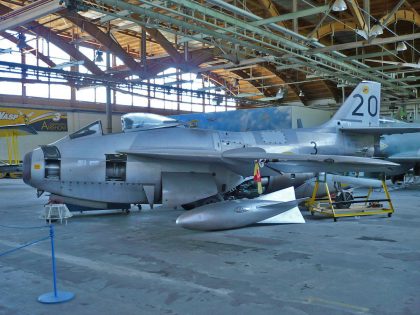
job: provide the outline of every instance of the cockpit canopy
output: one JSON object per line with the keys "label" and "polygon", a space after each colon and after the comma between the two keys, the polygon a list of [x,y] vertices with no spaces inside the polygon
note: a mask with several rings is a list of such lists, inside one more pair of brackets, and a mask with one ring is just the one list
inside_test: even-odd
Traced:
{"label": "cockpit canopy", "polygon": [[121,118],[122,128],[123,132],[128,132],[144,130],[153,129],[173,127],[182,125],[183,124],[175,119],[155,114],[149,113],[130,113],[122,116]]}

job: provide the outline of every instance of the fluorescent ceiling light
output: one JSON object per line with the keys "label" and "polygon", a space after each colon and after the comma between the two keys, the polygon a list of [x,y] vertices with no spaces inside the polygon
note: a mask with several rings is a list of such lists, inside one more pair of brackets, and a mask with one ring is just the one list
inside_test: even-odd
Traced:
{"label": "fluorescent ceiling light", "polygon": [[285,90],[282,88],[280,88],[276,94],[276,98],[278,99],[282,99],[284,96]]}
{"label": "fluorescent ceiling light", "polygon": [[344,0],[336,0],[333,5],[332,7],[332,11],[337,12],[341,12],[347,10],[347,6]]}
{"label": "fluorescent ceiling light", "polygon": [[405,43],[403,42],[398,42],[396,50],[399,52],[399,51],[403,51],[407,50],[407,47]]}
{"label": "fluorescent ceiling light", "polygon": [[365,39],[368,39],[368,35],[367,34],[364,30],[360,30],[356,29],[356,32],[357,34]]}
{"label": "fluorescent ceiling light", "polygon": [[383,34],[383,28],[380,24],[377,24],[373,25],[370,31],[370,36],[378,36]]}
{"label": "fluorescent ceiling light", "polygon": [[16,44],[19,49],[22,50],[26,47],[26,38],[25,34],[21,33],[19,33],[17,38],[18,38],[17,44]]}
{"label": "fluorescent ceiling light", "polygon": [[103,62],[103,52],[101,50],[97,50],[96,53],[95,62]]}

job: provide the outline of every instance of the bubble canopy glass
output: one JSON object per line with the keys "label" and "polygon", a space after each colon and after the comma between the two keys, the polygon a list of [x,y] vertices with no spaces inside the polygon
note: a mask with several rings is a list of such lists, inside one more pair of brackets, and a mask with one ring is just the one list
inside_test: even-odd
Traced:
{"label": "bubble canopy glass", "polygon": [[127,132],[152,129],[163,128],[179,126],[183,124],[175,119],[155,114],[149,113],[130,113],[122,116],[121,118],[122,128],[123,132]]}

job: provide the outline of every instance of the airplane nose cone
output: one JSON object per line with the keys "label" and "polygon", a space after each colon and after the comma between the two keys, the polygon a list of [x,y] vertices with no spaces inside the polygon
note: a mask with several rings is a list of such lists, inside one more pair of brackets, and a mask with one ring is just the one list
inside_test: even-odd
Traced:
{"label": "airplane nose cone", "polygon": [[25,154],[23,162],[23,180],[26,184],[30,185],[31,177],[31,172],[32,156],[32,152],[28,152],[30,153]]}
{"label": "airplane nose cone", "polygon": [[201,213],[196,213],[188,212],[190,213],[185,213],[178,217],[175,224],[179,225],[184,228],[191,229],[195,229],[203,223],[203,217]]}
{"label": "airplane nose cone", "polygon": [[176,219],[176,224],[182,226],[188,225],[194,221],[195,221],[189,213],[184,213]]}

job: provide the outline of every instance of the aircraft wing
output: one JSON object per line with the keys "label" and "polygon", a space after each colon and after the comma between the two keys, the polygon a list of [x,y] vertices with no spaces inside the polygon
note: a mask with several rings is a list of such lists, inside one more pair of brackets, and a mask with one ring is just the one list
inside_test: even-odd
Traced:
{"label": "aircraft wing", "polygon": [[415,133],[420,132],[420,127],[403,127],[400,126],[396,127],[367,127],[363,128],[355,127],[344,127],[340,128],[341,131],[347,133],[361,134],[380,135],[402,134],[407,133]]}
{"label": "aircraft wing", "polygon": [[160,150],[152,149],[140,149],[124,151],[119,153],[131,154],[144,157],[167,159],[183,161],[208,162],[222,163],[230,165],[237,163],[254,163],[255,160],[265,160],[271,168],[275,169],[281,172],[315,172],[319,171],[330,172],[362,171],[383,172],[389,171],[399,166],[399,164],[387,161],[376,159],[350,156],[328,155],[294,154],[267,153],[264,149],[256,147],[246,148],[233,149],[222,152],[216,151],[173,149]]}
{"label": "aircraft wing", "polygon": [[35,134],[37,134],[36,130],[35,129],[28,125],[22,124],[18,124],[14,125],[10,125],[0,126],[0,137],[6,137],[11,135],[12,134],[20,136]]}
{"label": "aircraft wing", "polygon": [[269,166],[282,172],[288,172],[292,173],[299,172],[315,172],[319,171],[328,172],[367,171],[378,172],[384,172],[392,170],[400,165],[387,161],[377,159],[351,156],[329,155],[295,154],[290,154],[268,153],[262,148],[242,148],[229,150],[223,153],[223,158],[228,159],[239,160],[251,162],[257,160],[267,160]]}
{"label": "aircraft wing", "polygon": [[410,162],[420,162],[420,150],[416,151],[409,151],[392,155],[387,158],[388,160],[399,163]]}
{"label": "aircraft wing", "polygon": [[218,162],[222,160],[221,152],[217,151],[198,150],[184,149],[146,149],[139,148],[141,149],[120,151],[120,153],[130,154],[144,157],[157,158],[176,160],[189,161],[216,162]]}

